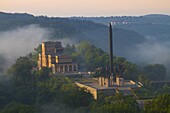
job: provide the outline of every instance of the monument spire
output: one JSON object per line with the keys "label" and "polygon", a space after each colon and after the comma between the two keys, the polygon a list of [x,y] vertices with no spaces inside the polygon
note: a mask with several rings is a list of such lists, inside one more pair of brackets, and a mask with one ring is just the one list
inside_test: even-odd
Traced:
{"label": "monument spire", "polygon": [[110,66],[110,74],[108,78],[109,79],[108,82],[110,83],[108,83],[110,87],[113,83],[113,43],[112,30],[112,25],[110,22],[109,27],[109,56],[110,62],[109,60]]}

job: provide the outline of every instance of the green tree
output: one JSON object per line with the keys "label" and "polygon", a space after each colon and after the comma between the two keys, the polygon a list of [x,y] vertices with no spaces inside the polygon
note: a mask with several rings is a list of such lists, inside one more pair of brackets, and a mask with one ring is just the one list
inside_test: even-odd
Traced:
{"label": "green tree", "polygon": [[15,100],[18,102],[26,104],[33,104],[35,101],[35,81],[34,77],[32,73],[32,69],[33,65],[32,61],[27,57],[21,57],[17,59],[15,64],[12,65],[9,72],[13,75],[12,79],[13,83],[14,93],[15,91],[14,96]]}
{"label": "green tree", "polygon": [[33,49],[35,50],[27,55],[27,56],[32,62],[34,67],[37,67],[37,60],[38,62],[39,55],[42,51],[42,45],[41,44],[36,48]]}
{"label": "green tree", "polygon": [[4,108],[0,110],[0,113],[35,113],[35,108],[31,106],[18,103],[14,102],[12,102],[10,103],[4,107]]}
{"label": "green tree", "polygon": [[157,98],[152,100],[148,102],[147,103],[146,105],[145,103],[145,112],[148,113],[169,113],[170,111],[170,94],[164,94],[157,97]]}
{"label": "green tree", "polygon": [[97,113],[95,112],[102,113],[140,113],[140,111],[138,107],[138,105],[136,101],[136,100],[131,97],[124,97],[120,94],[115,94],[117,95],[113,96],[106,97],[104,102],[102,103],[97,104],[93,104],[91,108],[91,113]]}
{"label": "green tree", "polygon": [[89,106],[92,100],[92,95],[84,90],[85,89],[81,89],[74,84],[71,80],[65,77],[59,76],[55,77],[53,77],[49,79],[46,81],[38,81],[37,84],[37,102],[40,103],[55,102],[59,103],[63,103],[71,107],[75,108],[85,106]]}
{"label": "green tree", "polygon": [[169,86],[166,84],[165,84],[162,89],[161,93],[170,93],[170,86]]}
{"label": "green tree", "polygon": [[32,61],[30,59],[26,57],[21,57],[17,59],[15,64],[13,64],[9,70],[9,74],[12,74],[13,75],[13,79],[15,83],[15,85],[19,85],[19,86],[21,85],[30,84],[32,83],[34,79],[32,74],[31,72],[33,65]]}
{"label": "green tree", "polygon": [[129,79],[136,80],[137,79],[138,69],[137,70],[137,65],[130,62],[125,59],[126,58],[121,57],[117,57],[113,60],[114,66],[119,65],[123,66],[124,70],[123,75],[124,73],[124,77],[125,79]]}
{"label": "green tree", "polygon": [[81,57],[85,63],[85,64],[84,68],[88,68],[86,69],[89,70],[93,71],[97,68],[100,67],[104,67],[108,66],[108,58],[109,58],[107,53],[106,53],[102,50],[98,48],[97,48],[93,45],[86,41],[83,41],[79,43],[77,47],[77,51],[78,53]]}
{"label": "green tree", "polygon": [[44,81],[49,79],[50,78],[51,70],[51,69],[46,67],[42,67],[41,70],[35,71],[35,74],[34,74],[37,81]]}
{"label": "green tree", "polygon": [[165,78],[166,76],[166,67],[162,64],[156,64],[152,65],[148,65],[144,67],[144,70],[147,75],[148,78],[152,80],[160,80]]}
{"label": "green tree", "polygon": [[89,94],[91,93],[85,91],[85,89],[78,88],[77,86],[74,86],[70,88],[66,88],[69,87],[69,84],[68,84],[64,86],[65,88],[63,89],[65,89],[62,94],[63,94],[62,101],[68,105],[69,106],[74,108],[83,107],[89,106],[91,102],[93,99],[92,94]]}
{"label": "green tree", "polygon": [[76,48],[74,44],[72,46],[68,43],[67,43],[65,48],[64,49],[64,54],[71,55],[76,52]]}
{"label": "green tree", "polygon": [[74,44],[72,46],[72,51],[73,53],[76,52],[76,48]]}
{"label": "green tree", "polygon": [[5,77],[1,77],[0,80],[0,110],[2,108],[7,104],[13,99],[13,96],[12,91],[13,93],[12,88],[11,79],[6,79]]}
{"label": "green tree", "polygon": [[41,80],[36,82],[36,102],[39,103],[43,103],[54,102],[55,100],[56,95],[58,95],[60,88],[64,82],[63,78],[57,77],[54,77],[50,78],[46,80]]}

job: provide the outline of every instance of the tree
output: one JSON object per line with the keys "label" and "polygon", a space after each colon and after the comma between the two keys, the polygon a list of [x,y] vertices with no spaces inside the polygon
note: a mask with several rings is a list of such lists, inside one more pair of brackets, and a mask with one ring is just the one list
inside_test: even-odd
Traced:
{"label": "tree", "polygon": [[85,106],[89,106],[92,100],[92,95],[88,92],[87,92],[83,89],[81,89],[74,84],[71,80],[65,77],[61,76],[56,76],[58,77],[53,77],[45,81],[38,81],[37,84],[37,102],[40,103],[55,102],[59,103],[63,103],[71,107],[75,108]]}
{"label": "tree", "polygon": [[72,46],[72,51],[73,53],[76,52],[76,48],[74,44]]}
{"label": "tree", "polygon": [[0,113],[35,113],[35,108],[31,106],[18,103],[14,102],[10,102],[9,104],[4,107],[4,108],[0,110]]}
{"label": "tree", "polygon": [[149,88],[151,87],[151,80],[147,78],[147,75],[145,74],[141,74],[138,76],[138,80],[142,83],[144,87]]}
{"label": "tree", "polygon": [[152,100],[148,102],[147,103],[146,105],[145,103],[145,112],[148,113],[169,113],[170,111],[170,94],[164,94],[157,97],[157,98]]}
{"label": "tree", "polygon": [[94,105],[92,105],[91,109],[91,113],[97,113],[95,112],[102,113],[140,113],[140,111],[137,103],[135,99],[131,97],[124,97],[120,94],[115,94],[117,95],[113,96],[106,97],[104,102],[103,103],[99,103],[99,104],[94,103]]}
{"label": "tree", "polygon": [[29,58],[25,57],[21,57],[17,59],[15,64],[13,64],[9,70],[9,74],[12,74],[13,76],[13,80],[14,78],[15,85],[21,85],[28,84],[32,83],[33,77],[32,73],[31,72],[33,65],[33,64]]}
{"label": "tree", "polygon": [[162,64],[156,64],[152,65],[148,65],[144,67],[144,70],[147,75],[148,78],[152,80],[160,80],[165,78],[166,76],[166,67]]}
{"label": "tree", "polygon": [[4,77],[5,78],[1,77],[0,80],[0,109],[1,109],[13,99],[13,96],[12,91],[13,93],[12,88],[11,79],[7,79]]}
{"label": "tree", "polygon": [[76,52],[76,48],[74,44],[72,46],[68,43],[67,42],[65,49],[64,50],[64,54],[71,55]]}
{"label": "tree", "polygon": [[137,79],[137,73],[138,75],[137,71],[138,73],[137,66],[137,65],[130,62],[125,59],[126,58],[121,57],[117,57],[113,60],[114,66],[118,66],[116,65],[120,66],[119,65],[123,67],[124,68],[124,72],[121,74],[124,74],[124,78],[126,79],[130,79],[135,80]]}
{"label": "tree", "polygon": [[165,84],[162,89],[162,93],[170,93],[170,86],[169,86],[166,84]]}
{"label": "tree", "polygon": [[51,69],[46,67],[42,67],[42,69],[35,72],[35,74],[34,74],[37,81],[44,81],[49,79],[50,77]]}
{"label": "tree", "polygon": [[60,78],[60,76],[58,77],[52,77],[48,79],[44,80],[43,78],[43,80],[39,79],[38,80],[36,83],[36,101],[37,103],[41,103],[54,102],[56,97],[56,94],[57,96],[59,92],[60,94],[59,88],[60,90],[61,85],[65,83],[64,82],[63,78]]}
{"label": "tree", "polygon": [[41,44],[36,48],[34,48],[34,52],[29,53],[27,56],[33,64],[34,67],[38,66],[37,65],[37,61],[39,57],[39,55],[42,51],[42,45]]}
{"label": "tree", "polygon": [[31,70],[32,70],[33,65],[31,60],[29,58],[25,57],[21,57],[17,59],[15,64],[12,65],[9,72],[13,75],[12,79],[13,83],[14,93],[15,91],[14,96],[15,100],[18,102],[26,104],[33,104],[35,101],[35,80]]}
{"label": "tree", "polygon": [[83,89],[76,87],[71,87],[73,88],[67,90],[62,94],[64,94],[62,98],[62,101],[68,105],[69,106],[75,108],[81,107],[85,107],[89,106],[91,102],[93,99],[92,94],[89,94],[91,93],[85,91],[85,89]]}
{"label": "tree", "polygon": [[84,68],[87,68],[87,70],[93,71],[97,68],[100,67],[104,67],[108,66],[109,62],[108,63],[108,58],[109,58],[107,53],[102,50],[98,48],[86,41],[83,41],[79,43],[77,47],[77,53],[82,57],[80,58],[84,60],[81,60],[85,62],[85,64]]}

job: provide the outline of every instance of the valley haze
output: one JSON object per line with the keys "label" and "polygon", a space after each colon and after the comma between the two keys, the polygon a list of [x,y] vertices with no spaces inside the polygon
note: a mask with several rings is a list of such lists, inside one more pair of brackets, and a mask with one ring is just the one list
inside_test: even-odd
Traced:
{"label": "valley haze", "polygon": [[51,18],[44,16],[35,16],[27,14],[10,13],[6,13],[0,12],[0,54],[5,56],[8,62],[9,61],[7,65],[11,65],[19,56],[23,56],[34,50],[40,44],[44,41],[52,40],[53,41],[57,40],[62,42],[65,46],[68,42],[72,44],[77,44],[81,41],[86,40],[107,52],[108,50],[108,28],[106,23],[111,22],[115,23],[113,32],[114,34],[114,54],[117,56],[122,56],[135,63],[142,64],[148,64],[161,63],[170,66],[170,50],[170,34],[168,29],[170,29],[170,16],[166,15],[157,15],[135,16],[127,16],[97,17],[73,17],[69,18],[51,17]]}

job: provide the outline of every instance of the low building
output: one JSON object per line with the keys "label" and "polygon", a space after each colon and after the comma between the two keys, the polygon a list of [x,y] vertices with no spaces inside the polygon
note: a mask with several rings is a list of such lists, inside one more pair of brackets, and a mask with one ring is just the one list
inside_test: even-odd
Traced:
{"label": "low building", "polygon": [[44,67],[52,68],[52,72],[55,73],[73,73],[78,72],[78,64],[73,62],[72,58],[70,56],[66,55],[63,54],[64,50],[64,49],[61,44],[61,42],[53,42],[49,41],[47,42],[43,42],[42,45],[42,52],[39,54],[38,67],[40,70],[43,66]]}
{"label": "low building", "polygon": [[112,96],[116,94],[116,93],[120,93],[126,96],[128,95],[132,95],[137,98],[138,98],[134,92],[134,90],[137,90],[142,86],[138,84],[131,80],[124,80],[120,85],[117,80],[117,82],[112,81],[112,85],[108,85],[109,83],[108,84],[108,80],[109,79],[100,77],[98,78],[87,78],[85,79],[81,82],[75,82],[77,86],[82,87],[80,88],[84,88],[92,94],[94,98],[95,99],[97,100],[101,95],[104,96],[102,95],[108,96]]}

